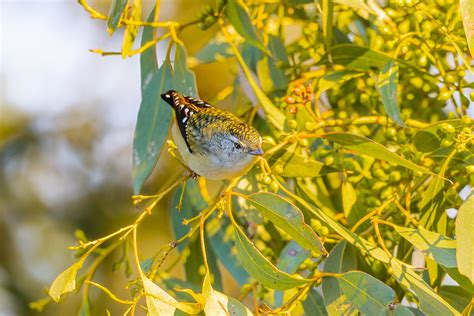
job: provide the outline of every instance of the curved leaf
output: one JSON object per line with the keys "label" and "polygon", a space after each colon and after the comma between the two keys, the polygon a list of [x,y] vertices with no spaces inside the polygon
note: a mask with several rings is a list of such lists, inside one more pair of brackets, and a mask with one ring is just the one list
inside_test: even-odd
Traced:
{"label": "curved leaf", "polygon": [[398,63],[394,60],[389,60],[385,66],[384,66],[379,74],[378,78],[377,87],[381,96],[382,102],[384,106],[386,112],[391,119],[396,123],[402,126],[404,126],[403,122],[400,115],[400,110],[397,99],[398,73]]}
{"label": "curved leaf", "polygon": [[[323,272],[339,273],[344,273],[357,268],[357,261],[354,250],[346,241],[341,241],[332,249],[324,263]],[[322,283],[322,288],[328,310],[336,310],[341,303],[340,298],[343,294],[336,279],[334,278],[323,278]]]}
{"label": "curved leaf", "polygon": [[187,66],[187,55],[185,47],[181,44],[177,43],[175,47],[174,72],[174,89],[179,91],[186,95],[197,97],[197,91],[195,75]]}
{"label": "curved leaf", "polygon": [[156,163],[167,136],[169,127],[172,121],[172,114],[171,109],[167,103],[161,99],[160,95],[172,87],[172,69],[170,63],[165,61],[158,71],[153,76],[151,80],[143,92],[134,135],[133,146],[133,165],[132,172],[134,193],[138,195],[145,180],[151,173]]}
{"label": "curved leaf", "polygon": [[474,240],[474,194],[471,194],[466,201],[462,204],[457,215],[455,228],[457,241],[456,248],[457,248],[456,255],[459,271],[470,279],[473,284],[474,282],[474,247],[472,243]]}
{"label": "curved leaf", "polygon": [[113,0],[108,14],[107,23],[107,29],[109,34],[111,35],[116,29],[120,21],[123,12],[125,8],[128,1],[129,0]]}
{"label": "curved leaf", "polygon": [[87,257],[85,256],[58,275],[51,285],[48,294],[55,302],[59,302],[61,295],[74,291],[76,287],[76,276],[79,269],[81,269],[84,262]]}
{"label": "curved leaf", "polygon": [[247,41],[267,54],[269,54],[268,49],[264,45],[249,15],[248,10],[245,5],[241,0],[229,0],[227,3],[225,13],[229,21],[238,33]]}
{"label": "curved leaf", "polygon": [[429,256],[438,263],[443,266],[450,268],[456,267],[456,240],[448,238],[438,233],[427,230],[420,226],[417,229],[404,227],[393,225],[397,233],[398,233],[409,242]]}
{"label": "curved leaf", "polygon": [[364,137],[349,133],[340,132],[326,133],[323,137],[339,144],[357,153],[369,156],[399,165],[414,171],[418,171],[426,174],[435,175],[429,170],[417,165],[410,161],[405,159],[390,151],[382,145],[374,141]]}
{"label": "curved leaf", "polygon": [[474,58],[474,3],[469,0],[460,0],[460,4],[462,19],[467,41],[471,56]]}
{"label": "curved leaf", "polygon": [[276,225],[290,235],[299,245],[308,250],[316,251],[316,253],[327,253],[321,241],[311,227],[304,222],[303,214],[301,212],[296,206],[275,194],[262,192],[253,194],[247,197],[248,201],[262,213],[266,217]]}
{"label": "curved leaf", "polygon": [[234,315],[250,316],[254,314],[247,308],[247,307],[237,300],[222,293],[214,290],[211,285],[210,278],[208,273],[205,274],[203,285],[203,294],[205,299],[205,303],[204,310],[206,316]]}
{"label": "curved leaf", "polygon": [[388,315],[389,311],[389,304],[393,303],[396,297],[393,290],[382,282],[366,273],[358,271],[352,271],[340,275],[336,278],[342,291],[346,298],[346,302],[349,303],[363,314],[368,315]]}
{"label": "curved leaf", "polygon": [[429,315],[458,315],[460,314],[441,297],[416,273],[407,265],[396,259],[392,259],[390,263],[393,270],[393,275],[401,285],[413,292],[418,298],[420,302],[420,307],[422,311]]}
{"label": "curved leaf", "polygon": [[[131,50],[135,40],[137,33],[138,35],[139,25],[129,24],[126,27],[122,45],[122,50],[121,54],[123,59],[125,59]],[[136,1],[130,6],[130,10],[132,10],[130,20],[136,21],[140,21],[141,17],[141,1]]]}
{"label": "curved leaf", "polygon": [[309,280],[292,276],[276,268],[268,259],[263,256],[242,231],[240,227],[234,226],[234,233],[239,260],[250,275],[265,286],[273,289],[284,290],[294,288],[306,284]]}
{"label": "curved leaf", "polygon": [[[156,49],[156,45],[154,45],[149,48],[140,54],[140,64],[141,82],[141,86],[142,98],[143,96],[143,92],[148,84],[149,84],[154,75],[158,70],[157,56]],[[146,25],[143,29],[142,37],[140,46],[144,46],[147,42],[152,41],[155,33],[156,32],[154,28],[147,26]],[[147,20],[148,22],[152,22],[154,18],[155,12],[155,7],[150,13]]]}
{"label": "curved leaf", "polygon": [[306,315],[311,315],[326,316],[329,314],[328,313],[325,306],[324,300],[320,293],[313,287],[308,293],[307,297],[305,300],[301,302]]}

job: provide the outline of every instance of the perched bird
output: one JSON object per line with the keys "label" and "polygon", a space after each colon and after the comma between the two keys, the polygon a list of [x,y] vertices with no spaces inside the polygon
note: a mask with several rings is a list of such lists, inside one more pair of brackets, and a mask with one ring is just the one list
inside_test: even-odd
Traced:
{"label": "perched bird", "polygon": [[172,135],[179,153],[187,166],[195,173],[206,178],[218,180],[231,179],[244,174],[249,170],[259,155],[264,154],[261,148],[262,139],[257,130],[242,121],[230,112],[218,109],[201,100],[183,95],[176,91],[170,90],[160,96],[174,109],[176,119],[172,128]]}

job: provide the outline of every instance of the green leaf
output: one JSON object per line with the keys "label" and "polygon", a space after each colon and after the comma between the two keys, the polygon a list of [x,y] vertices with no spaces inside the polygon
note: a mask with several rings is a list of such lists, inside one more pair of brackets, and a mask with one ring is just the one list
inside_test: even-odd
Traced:
{"label": "green leaf", "polygon": [[400,115],[400,110],[397,99],[398,73],[398,63],[394,60],[389,60],[385,66],[384,66],[379,74],[378,78],[377,87],[380,94],[386,112],[391,119],[396,123],[402,126],[404,126],[403,122]]}
{"label": "green leaf", "polygon": [[451,306],[430,287],[427,283],[423,281],[421,277],[411,269],[412,268],[396,259],[391,259],[390,264],[393,270],[393,275],[401,285],[413,292],[418,298],[420,302],[420,309],[428,315],[459,315],[455,309]]}
{"label": "green leaf", "polygon": [[262,213],[266,217],[278,227],[290,235],[299,245],[308,250],[318,253],[326,253],[321,241],[311,227],[304,222],[303,214],[301,212],[296,206],[275,194],[262,192],[253,194],[247,197],[248,201]]}
{"label": "green leaf", "polygon": [[135,194],[140,193],[141,188],[145,180],[151,173],[156,163],[167,136],[170,125],[172,121],[172,114],[171,109],[168,104],[161,99],[160,95],[172,87],[172,69],[170,63],[165,61],[156,74],[155,73],[143,92],[133,141],[133,166],[132,170],[133,188]]}
{"label": "green leaf", "polygon": [[237,282],[241,286],[248,283],[250,277],[237,258],[237,252],[233,238],[233,229],[228,218],[218,218],[214,216],[206,222],[206,231],[209,241],[210,247],[214,252],[219,260],[231,275]]}
{"label": "green leaf", "polygon": [[112,34],[116,29],[121,19],[122,14],[127,4],[128,0],[113,0],[110,7],[107,20],[107,29],[109,34],[112,35]]}
{"label": "green leaf", "polygon": [[342,274],[335,278],[338,282],[342,292],[346,297],[346,301],[362,313],[366,315],[387,315],[389,312],[389,304],[394,302],[396,296],[393,290],[382,282],[368,274],[358,271],[353,271]]}
{"label": "green leaf", "polygon": [[[355,253],[350,244],[345,241],[340,241],[331,251],[324,264],[323,272],[340,273],[344,273],[357,268],[357,261]],[[322,283],[322,288],[325,299],[326,307],[330,310],[335,311],[341,303],[340,298],[343,294],[336,279],[334,278],[323,278]]]}
{"label": "green leaf", "polygon": [[372,11],[368,5],[362,0],[331,0],[333,1],[340,4],[349,6],[349,7],[360,10],[369,11],[367,12],[372,12]]}
{"label": "green leaf", "polygon": [[62,295],[71,292],[75,290],[76,286],[76,277],[78,270],[82,268],[83,264],[87,257],[85,256],[58,275],[51,285],[48,293],[51,298],[56,302],[60,302],[59,301]]}
{"label": "green leaf", "polygon": [[205,44],[190,60],[190,64],[195,65],[201,64],[205,64],[222,61],[233,56],[232,50],[229,45],[226,41],[222,34],[218,33],[218,35]]}
{"label": "green leaf", "polygon": [[352,184],[348,181],[344,181],[342,185],[341,193],[342,197],[342,204],[344,213],[347,218],[348,218],[350,214],[353,207],[357,200],[357,195]]}
{"label": "green leaf", "polygon": [[395,231],[417,248],[422,251],[442,266],[450,268],[456,267],[456,240],[448,238],[438,233],[427,230],[420,226],[417,229],[404,227],[393,225]]}
{"label": "green leaf", "polygon": [[203,284],[203,294],[205,299],[205,303],[204,310],[206,316],[231,315],[240,315],[244,316],[247,315],[249,316],[253,314],[248,308],[239,301],[235,299],[213,289],[210,281],[210,277],[208,273],[206,273]]}
{"label": "green leaf", "polygon": [[248,10],[244,3],[240,0],[228,0],[226,7],[225,14],[229,21],[238,33],[247,41],[251,44],[263,51],[264,53],[269,55],[269,51],[264,45],[249,15]]}
{"label": "green leaf", "polygon": [[390,151],[382,145],[374,141],[364,137],[353,134],[340,132],[326,133],[323,137],[339,144],[357,153],[373,157],[374,158],[384,160],[391,163],[402,166],[411,170],[421,172],[427,174],[434,175],[432,172],[405,159]]}
{"label": "green leaf", "polygon": [[[129,24],[126,27],[122,45],[122,50],[121,54],[123,59],[125,59],[131,50],[135,40],[137,33],[138,35],[139,25]],[[132,11],[131,15],[130,20],[135,21],[141,21],[141,2],[134,2],[130,8]]]}
{"label": "green leaf", "polygon": [[292,148],[290,147],[270,157],[269,162],[274,166],[281,163],[283,164],[283,171],[278,175],[285,177],[298,177],[311,178],[328,174],[336,172],[340,172],[340,170],[327,166],[320,162],[309,157],[305,157],[301,155],[296,153],[297,145]]}
{"label": "green leaf", "polygon": [[471,302],[472,294],[462,288],[457,286],[442,285],[439,292],[441,296],[449,302],[457,311],[462,312],[465,308]]}
{"label": "green leaf", "polygon": [[278,269],[266,258],[265,258],[251,242],[243,232],[240,227],[234,225],[234,234],[239,260],[250,275],[265,286],[273,289],[284,290],[294,288],[305,284],[310,281],[300,277],[292,276]]}
{"label": "green leaf", "polygon": [[175,48],[174,71],[173,75],[174,83],[174,89],[179,91],[186,95],[195,96],[197,97],[197,91],[196,80],[194,72],[189,69],[187,65],[187,55],[185,47],[177,42]]}
{"label": "green leaf", "polygon": [[[280,270],[290,274],[296,273],[299,267],[303,262],[303,261],[311,256],[309,251],[301,247],[298,243],[292,240],[281,250],[276,267]],[[279,306],[283,304],[283,291],[275,291],[274,294],[275,306]]]}
{"label": "green leaf", "polygon": [[330,89],[339,84],[341,84],[354,78],[362,76],[366,73],[350,70],[343,69],[345,70],[339,70],[327,73],[318,81],[318,89],[317,96],[326,91]]}
{"label": "green leaf", "polygon": [[319,292],[313,287],[312,287],[310,291],[309,291],[305,300],[301,302],[306,315],[311,315],[326,316],[328,315],[323,298]]}
{"label": "green leaf", "polygon": [[[154,45],[149,48],[140,54],[140,62],[141,82],[141,86],[142,98],[143,96],[143,92],[152,79],[154,74],[158,71],[158,67],[156,49],[156,45]],[[144,46],[148,42],[153,40],[154,33],[156,32],[154,28],[147,26],[146,25],[143,29],[142,37],[140,46]],[[150,13],[147,20],[148,22],[152,22],[154,18],[155,10],[154,8]]]}
{"label": "green leaf", "polygon": [[199,313],[202,309],[200,304],[194,303],[179,302],[159,286],[149,279],[144,275],[142,275],[143,288],[145,293],[148,315],[152,316],[169,315],[174,315],[177,309],[182,311],[189,315],[190,314],[194,315]]}
{"label": "green leaf", "polygon": [[460,273],[464,275],[470,279],[473,284],[474,282],[474,248],[472,242],[474,239],[474,194],[471,193],[467,200],[462,204],[457,215],[455,228],[457,244],[456,245],[457,250],[456,253],[456,257]]}
{"label": "green leaf", "polygon": [[[331,0],[322,0],[321,2],[323,31],[325,45],[326,51],[330,51],[332,45],[333,39],[333,1]],[[331,56],[329,53],[329,57]]]}
{"label": "green leaf", "polygon": [[474,22],[474,3],[469,0],[460,0],[460,12],[461,12],[464,29],[466,36],[467,41],[471,56],[474,58],[474,26],[473,28]]}

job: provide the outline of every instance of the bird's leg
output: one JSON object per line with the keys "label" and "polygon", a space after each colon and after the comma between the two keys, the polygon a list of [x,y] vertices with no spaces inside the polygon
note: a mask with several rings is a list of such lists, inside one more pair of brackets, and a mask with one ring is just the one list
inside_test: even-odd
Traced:
{"label": "bird's leg", "polygon": [[197,180],[200,176],[200,175],[188,168],[188,169],[191,173],[190,177],[195,180]]}

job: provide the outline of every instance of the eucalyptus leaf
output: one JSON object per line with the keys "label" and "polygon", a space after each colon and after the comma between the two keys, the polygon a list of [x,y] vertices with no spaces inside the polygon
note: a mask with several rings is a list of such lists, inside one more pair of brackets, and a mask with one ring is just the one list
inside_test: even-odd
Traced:
{"label": "eucalyptus leaf", "polygon": [[417,228],[402,227],[394,224],[395,231],[417,248],[429,256],[438,263],[443,266],[450,268],[454,268],[457,266],[456,261],[456,240],[448,238],[438,233],[427,230],[420,226]]}
{"label": "eucalyptus leaf", "polygon": [[368,315],[388,315],[390,310],[389,305],[393,303],[396,297],[395,292],[391,288],[367,273],[359,271],[353,271],[342,274],[336,277],[342,292],[346,296],[346,301],[363,314]]}
{"label": "eucalyptus leaf", "polygon": [[353,134],[341,132],[336,132],[332,133],[328,133],[323,136],[325,138],[341,145],[344,147],[360,154],[366,155],[374,158],[384,160],[404,167],[414,171],[418,171],[427,174],[434,175],[431,171],[399,156],[392,152],[382,145],[370,139]]}
{"label": "eucalyptus leaf", "polygon": [[465,34],[470,52],[472,58],[474,58],[474,31],[473,27],[474,23],[474,3],[469,0],[460,0],[460,10],[464,27]]}
{"label": "eucalyptus leaf", "polygon": [[460,273],[464,275],[470,279],[473,284],[474,282],[474,248],[472,242],[474,239],[474,194],[471,194],[464,202],[460,208],[456,218],[456,223],[455,227],[457,244],[456,245],[456,257]]}
{"label": "eucalyptus leaf", "polygon": [[128,0],[113,0],[110,7],[107,20],[107,29],[110,35],[115,31],[120,21],[123,12],[127,4]]}
{"label": "eucalyptus leaf", "polygon": [[263,256],[242,231],[240,227],[234,226],[234,234],[239,260],[250,275],[265,286],[273,289],[284,290],[294,288],[305,284],[310,281],[300,277],[294,277],[276,268],[268,259]]}
{"label": "eucalyptus leaf", "polygon": [[[134,43],[139,30],[139,26],[134,24],[127,24],[124,35],[122,45],[122,50],[121,55],[124,60],[128,55],[131,50]],[[133,3],[130,7],[132,11],[130,20],[135,21],[141,21],[141,3],[142,2],[138,1]]]}
{"label": "eucalyptus leaf", "polygon": [[208,273],[205,274],[203,285],[203,294],[205,299],[205,303],[204,310],[206,316],[234,315],[249,316],[253,314],[248,308],[239,301],[235,299],[213,289],[210,281],[210,277]]}
{"label": "eucalyptus leaf", "polygon": [[227,18],[232,25],[239,34],[247,41],[251,44],[263,51],[264,53],[269,54],[268,49],[264,45],[249,15],[248,9],[245,5],[241,0],[228,0],[226,5],[225,14]]}
{"label": "eucalyptus leaf", "polygon": [[88,256],[84,256],[78,261],[69,267],[56,277],[56,278],[50,286],[48,294],[55,302],[59,302],[62,295],[71,292],[75,290],[76,286],[76,278],[78,270],[82,268],[83,264]]}
{"label": "eucalyptus leaf", "polygon": [[247,197],[248,201],[262,213],[266,217],[278,227],[280,228],[290,235],[299,245],[308,250],[318,253],[324,253],[326,252],[319,238],[310,226],[305,223],[303,215],[297,207],[291,203],[275,194],[262,192],[253,194]]}
{"label": "eucalyptus leaf", "polygon": [[160,95],[172,87],[173,74],[171,64],[166,60],[158,71],[152,77],[142,94],[142,98],[138,115],[133,142],[133,166],[132,170],[133,186],[133,190],[135,194],[139,193],[144,182],[151,173],[156,163],[167,136],[172,120],[172,113],[169,105],[161,99]]}
{"label": "eucalyptus leaf", "polygon": [[311,315],[326,316],[328,315],[322,295],[313,287],[308,293],[306,299],[301,302],[306,315]]}
{"label": "eucalyptus leaf", "polygon": [[394,60],[389,60],[385,66],[384,66],[379,74],[378,78],[377,87],[379,92],[386,112],[391,119],[396,123],[402,126],[405,126],[401,118],[399,104],[398,106],[397,94],[398,78],[399,70],[398,63]]}

